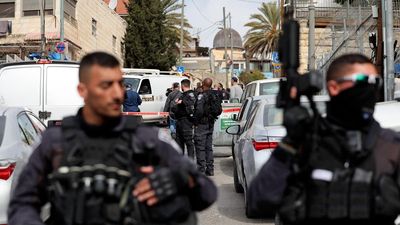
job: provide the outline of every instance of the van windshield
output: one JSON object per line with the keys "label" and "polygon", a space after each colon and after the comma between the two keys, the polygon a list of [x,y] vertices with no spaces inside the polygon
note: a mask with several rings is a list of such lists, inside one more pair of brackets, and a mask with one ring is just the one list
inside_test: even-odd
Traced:
{"label": "van windshield", "polygon": [[124,84],[125,86],[129,84],[131,85],[132,89],[133,90],[137,92],[140,81],[140,79],[136,78],[124,78]]}

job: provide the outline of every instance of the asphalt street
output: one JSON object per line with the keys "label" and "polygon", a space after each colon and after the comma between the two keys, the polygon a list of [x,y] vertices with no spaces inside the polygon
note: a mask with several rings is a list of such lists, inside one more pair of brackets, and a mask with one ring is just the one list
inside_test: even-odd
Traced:
{"label": "asphalt street", "polygon": [[214,150],[218,153],[215,159],[215,176],[211,178],[217,185],[219,193],[218,201],[212,206],[198,215],[200,225],[223,225],[260,224],[267,224],[274,225],[273,221],[260,219],[247,219],[245,215],[244,198],[243,194],[239,194],[235,192],[233,184],[233,170],[232,157],[223,156],[225,155],[220,152],[229,152],[231,149],[221,149],[221,147]]}

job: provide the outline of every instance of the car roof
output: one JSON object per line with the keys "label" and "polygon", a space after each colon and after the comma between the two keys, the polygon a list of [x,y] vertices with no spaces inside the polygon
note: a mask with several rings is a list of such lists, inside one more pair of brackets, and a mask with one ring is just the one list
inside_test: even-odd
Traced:
{"label": "car roof", "polygon": [[[29,65],[37,64],[38,65],[43,65],[41,64],[36,63],[38,62],[31,60],[33,61],[24,61],[20,62],[6,63],[0,65],[0,69],[3,68],[12,66]],[[53,60],[55,61],[51,61],[50,65],[53,64],[64,64],[75,65],[79,65],[79,63],[78,62],[70,61],[63,61]]]}
{"label": "car roof", "polygon": [[267,78],[269,79],[265,79],[253,81],[247,84],[246,86],[251,85],[249,84],[260,83],[271,83],[278,82],[282,79],[280,78]]}
{"label": "car roof", "polygon": [[[276,102],[276,95],[261,95],[256,97],[261,97],[260,100],[263,100],[269,104],[275,104]],[[330,97],[327,95],[316,95],[314,96],[313,97],[314,101],[319,102],[324,101],[326,102],[330,100]],[[308,99],[304,96],[301,97],[301,102],[308,102]],[[251,98],[255,98],[256,96],[254,97],[248,97]]]}
{"label": "car roof", "polygon": [[259,95],[257,96],[252,96],[245,98],[247,99],[251,99],[252,101],[257,100],[261,100],[265,99],[267,100],[272,99],[276,99],[276,95]]}
{"label": "car roof", "polygon": [[16,115],[23,111],[31,111],[26,108],[20,107],[1,106],[0,107],[0,116],[3,116]]}

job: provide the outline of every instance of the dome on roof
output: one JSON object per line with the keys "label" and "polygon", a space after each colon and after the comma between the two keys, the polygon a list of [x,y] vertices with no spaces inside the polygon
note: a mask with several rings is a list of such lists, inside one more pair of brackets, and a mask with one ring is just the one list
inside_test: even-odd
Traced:
{"label": "dome on roof", "polygon": [[[230,48],[231,44],[229,36],[230,34],[231,31],[232,33],[233,43],[233,47],[236,48],[243,48],[243,46],[242,39],[240,35],[236,30],[227,28],[229,29],[226,29],[227,35],[227,47]],[[215,35],[213,43],[213,48],[217,49],[222,48],[224,48],[224,30],[222,29]]]}

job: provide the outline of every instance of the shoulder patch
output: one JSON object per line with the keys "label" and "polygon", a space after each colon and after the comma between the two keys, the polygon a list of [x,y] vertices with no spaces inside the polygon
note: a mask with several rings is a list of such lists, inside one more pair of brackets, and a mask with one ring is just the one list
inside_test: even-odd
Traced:
{"label": "shoulder patch", "polygon": [[194,93],[190,92],[192,93],[189,93],[190,98],[191,97],[195,97]]}
{"label": "shoulder patch", "polygon": [[203,98],[203,94],[199,94],[197,98],[199,100],[201,100]]}
{"label": "shoulder patch", "polygon": [[172,138],[168,131],[163,129],[159,129],[158,132],[158,136],[159,140],[164,142],[172,146],[178,153],[182,153],[182,151],[177,143]]}

